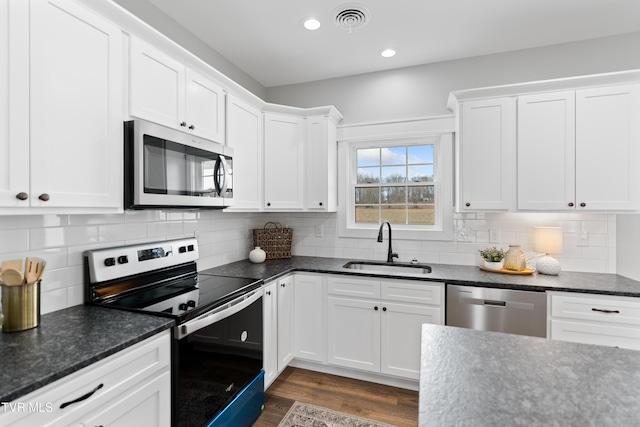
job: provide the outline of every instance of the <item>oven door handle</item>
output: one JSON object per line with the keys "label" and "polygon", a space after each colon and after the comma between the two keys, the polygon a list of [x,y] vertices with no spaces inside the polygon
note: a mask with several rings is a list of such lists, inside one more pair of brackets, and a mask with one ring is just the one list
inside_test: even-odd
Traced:
{"label": "oven door handle", "polygon": [[175,338],[180,339],[214,323],[218,322],[244,309],[259,299],[263,296],[263,287],[244,295],[240,298],[234,300],[217,309],[203,315],[182,325],[178,325],[175,331]]}

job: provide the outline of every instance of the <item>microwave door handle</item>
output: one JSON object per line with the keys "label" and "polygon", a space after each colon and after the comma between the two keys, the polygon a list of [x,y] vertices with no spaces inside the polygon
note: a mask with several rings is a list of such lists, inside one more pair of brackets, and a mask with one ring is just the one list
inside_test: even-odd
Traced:
{"label": "microwave door handle", "polygon": [[[215,172],[215,181],[216,189],[220,197],[223,197],[226,192],[228,183],[227,175],[228,171],[228,164],[225,157],[223,155],[219,155],[216,165]],[[223,177],[223,182],[219,183],[220,175]],[[218,173],[221,167],[223,171],[221,175]]]}

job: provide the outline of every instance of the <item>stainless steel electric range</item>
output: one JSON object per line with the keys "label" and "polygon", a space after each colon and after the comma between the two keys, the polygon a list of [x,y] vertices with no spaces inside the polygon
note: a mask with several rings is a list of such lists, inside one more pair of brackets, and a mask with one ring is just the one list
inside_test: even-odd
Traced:
{"label": "stainless steel electric range", "polygon": [[172,425],[177,426],[249,426],[261,412],[264,400],[262,282],[251,279],[198,274],[196,261],[199,257],[197,240],[193,238],[182,239],[91,250],[85,253],[86,289],[86,304],[175,318],[172,351]]}

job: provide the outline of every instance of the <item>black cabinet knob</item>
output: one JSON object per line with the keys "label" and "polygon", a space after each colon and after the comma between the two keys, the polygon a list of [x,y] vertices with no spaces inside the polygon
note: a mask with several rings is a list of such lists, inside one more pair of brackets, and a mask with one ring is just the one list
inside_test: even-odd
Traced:
{"label": "black cabinet knob", "polygon": [[471,204],[468,202],[466,203],[465,204],[466,207],[470,207]]}
{"label": "black cabinet knob", "polygon": [[50,196],[46,193],[42,193],[38,198],[42,201],[44,201],[46,202],[50,200]]}
{"label": "black cabinet knob", "polygon": [[384,306],[382,310],[386,312],[387,310],[386,306],[385,308]]}
{"label": "black cabinet knob", "polygon": [[190,125],[188,128],[191,130],[194,130],[195,128],[195,126],[194,125]]}
{"label": "black cabinet knob", "polygon": [[271,203],[269,202],[268,201],[267,206],[271,206]]}
{"label": "black cabinet knob", "polygon": [[377,307],[376,305],[374,308],[375,311],[378,311],[379,309],[378,305]]}
{"label": "black cabinet knob", "polygon": [[181,128],[182,127],[186,127],[187,123],[186,125],[186,121],[185,123],[184,121],[180,123]]}
{"label": "black cabinet knob", "polygon": [[574,205],[574,203],[573,202],[569,202],[568,205],[569,207],[573,207]]}
{"label": "black cabinet knob", "polygon": [[323,206],[323,203],[321,202],[319,202],[319,206]]}
{"label": "black cabinet knob", "polygon": [[585,207],[586,205],[587,204],[583,202],[581,203],[580,204],[581,207]]}
{"label": "black cabinet knob", "polygon": [[21,192],[16,195],[16,198],[23,201],[28,199],[28,194],[24,192]]}

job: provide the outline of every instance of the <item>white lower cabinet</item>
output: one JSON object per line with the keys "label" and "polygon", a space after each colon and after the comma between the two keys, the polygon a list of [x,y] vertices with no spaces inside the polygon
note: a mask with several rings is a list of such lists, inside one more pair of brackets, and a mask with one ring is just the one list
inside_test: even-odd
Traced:
{"label": "white lower cabinet", "polygon": [[[329,278],[327,311],[328,324],[327,339],[328,363],[340,366],[387,374],[405,378],[419,379],[421,327],[422,323],[444,324],[444,283],[423,282],[413,283],[401,280],[347,279],[333,276]],[[382,297],[372,298],[359,298],[343,297],[342,294],[356,291],[376,294],[377,289]]]}
{"label": "white lower cabinet", "polygon": [[324,311],[325,303],[323,285],[323,277],[318,275],[296,274],[294,278],[294,352],[295,358],[318,362],[324,362]]}
{"label": "white lower cabinet", "polygon": [[548,292],[548,335],[550,339],[601,345],[640,350],[640,298],[588,294],[553,292]]}
{"label": "white lower cabinet", "polygon": [[115,354],[29,394],[18,399],[15,403],[23,404],[24,411],[20,410],[13,411],[7,410],[0,413],[0,426],[23,426],[98,425],[121,426],[144,425],[169,426],[171,419],[171,379],[170,370],[171,348],[171,338],[170,329]]}
{"label": "white lower cabinet", "polygon": [[287,276],[277,280],[277,328],[278,338],[277,340],[278,372],[283,371],[287,366],[294,356],[294,295],[293,276]]}
{"label": "white lower cabinet", "polygon": [[265,373],[264,383],[265,391],[278,375],[278,330],[277,315],[278,311],[277,302],[277,282],[274,281],[264,286],[263,305],[263,326],[264,330],[263,367]]}

